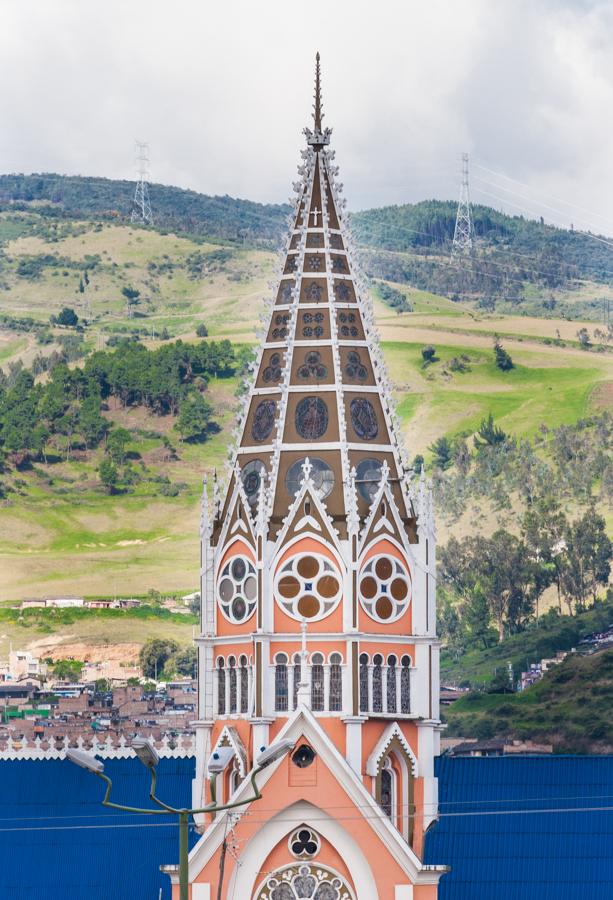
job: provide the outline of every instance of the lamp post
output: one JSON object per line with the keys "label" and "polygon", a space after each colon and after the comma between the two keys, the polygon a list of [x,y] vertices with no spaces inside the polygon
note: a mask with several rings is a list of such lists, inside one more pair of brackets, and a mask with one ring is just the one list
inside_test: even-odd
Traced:
{"label": "lamp post", "polygon": [[93,755],[76,749],[68,749],[65,754],[70,761],[95,775],[105,782],[107,788],[101,805],[122,811],[148,815],[177,815],[179,822],[179,866],[180,900],[188,900],[188,831],[190,817],[196,814],[215,814],[222,811],[246,805],[254,801],[261,799],[262,795],[256,783],[256,776],[265,768],[288,754],[294,745],[294,741],[286,739],[275,742],[267,748],[263,748],[250,775],[253,796],[232,803],[218,804],[216,797],[216,786],[217,776],[223,772],[233,753],[231,748],[221,747],[211,755],[208,765],[210,790],[212,802],[203,808],[175,808],[165,803],[156,796],[158,754],[151,740],[146,738],[136,737],[131,744],[139,759],[151,773],[151,782],[149,798],[161,808],[157,809],[138,808],[116,803],[110,800],[112,781],[104,772],[104,764]]}

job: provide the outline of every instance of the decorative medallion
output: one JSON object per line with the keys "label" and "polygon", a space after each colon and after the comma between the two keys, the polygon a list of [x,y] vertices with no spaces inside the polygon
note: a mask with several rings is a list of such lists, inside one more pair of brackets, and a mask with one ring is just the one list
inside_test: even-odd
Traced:
{"label": "decorative medallion", "polygon": [[329,418],[328,409],[325,403],[321,398],[314,396],[308,396],[299,401],[296,407],[295,416],[295,424],[296,430],[301,437],[306,440],[316,440],[322,437],[327,430]]}
{"label": "decorative medallion", "polygon": [[257,595],[257,582],[255,569],[252,563],[248,558],[241,556],[234,556],[223,568],[218,584],[217,595],[219,606],[224,616],[232,622],[241,623],[247,620],[254,613]]}
{"label": "decorative medallion", "polygon": [[294,556],[281,567],[275,578],[275,592],[278,602],[283,610],[294,619],[319,620],[329,615],[338,604],[342,593],[342,584],[339,572],[329,559],[321,554],[310,553]]}
{"label": "decorative medallion", "polygon": [[269,357],[268,364],[264,369],[262,375],[263,381],[267,383],[280,381],[282,373],[281,364],[281,354],[275,352]]}
{"label": "decorative medallion", "polygon": [[411,582],[409,574],[405,566],[395,558],[387,554],[376,556],[370,559],[360,574],[359,586],[360,600],[362,606],[368,615],[376,621],[388,623],[397,620],[409,607],[411,592]]}
{"label": "decorative medallion", "polygon": [[285,272],[292,272],[296,270],[296,258],[295,254],[287,257],[286,266]]}
{"label": "decorative medallion", "polygon": [[314,314],[305,312],[302,319],[304,327],[302,329],[302,336],[307,338],[314,337],[319,338],[323,336],[324,332],[324,327],[322,323],[325,321],[325,317],[323,313],[319,312]]}
{"label": "decorative medallion", "polygon": [[274,316],[274,326],[272,332],[272,339],[275,340],[283,339],[287,336],[288,332],[287,324],[290,318],[290,313],[279,313]]}
{"label": "decorative medallion", "polygon": [[351,419],[354,430],[359,437],[365,440],[372,440],[376,438],[378,434],[378,423],[375,410],[371,402],[365,398],[354,398],[350,404],[350,409]]}
{"label": "decorative medallion", "polygon": [[[335,482],[334,470],[322,459],[315,457],[309,457],[309,461],[311,465],[310,477],[317,491],[318,495],[321,499],[327,498],[333,489]],[[286,488],[290,496],[294,496],[299,490],[304,476],[302,469],[305,462],[304,458],[296,461],[288,468],[285,479]]]}
{"label": "decorative medallion", "polygon": [[275,421],[276,403],[274,400],[266,400],[260,402],[255,410],[251,430],[252,436],[255,441],[261,442],[269,438],[273,429]]}
{"label": "decorative medallion", "polygon": [[365,501],[370,504],[377,491],[381,480],[382,464],[380,460],[370,458],[361,460],[356,467],[356,482],[357,488],[360,494]]}
{"label": "decorative medallion", "polygon": [[261,483],[266,469],[264,463],[260,460],[256,459],[248,462],[243,468],[241,474],[241,479],[249,504],[254,506],[257,502]]}
{"label": "decorative medallion", "polygon": [[316,282],[310,282],[305,291],[305,297],[308,302],[317,303],[321,301],[323,292],[321,286]]}
{"label": "decorative medallion", "polygon": [[365,381],[368,376],[368,370],[362,363],[359,354],[355,351],[350,351],[347,356],[347,361],[344,370],[345,376],[349,379],[354,380]]}
{"label": "decorative medallion", "polygon": [[356,314],[352,312],[347,313],[341,311],[338,315],[339,327],[339,334],[343,337],[357,337],[359,334],[359,330],[355,323],[358,321]]}
{"label": "decorative medallion", "polygon": [[323,258],[319,255],[312,255],[307,258],[307,264],[310,271],[321,271],[323,267]]}
{"label": "decorative medallion", "polygon": [[280,289],[280,301],[283,303],[288,304],[291,302],[292,298],[293,283],[286,282]]}
{"label": "decorative medallion", "polygon": [[332,271],[335,273],[347,273],[347,267],[346,262],[344,258],[339,256],[334,256],[332,259]]}
{"label": "decorative medallion", "polygon": [[311,378],[315,378],[320,381],[326,378],[328,373],[326,366],[321,363],[321,354],[317,351],[310,351],[305,354],[304,363],[297,369],[297,374],[300,379],[305,380]]}
{"label": "decorative medallion", "polygon": [[330,245],[332,249],[336,249],[340,250],[344,249],[343,244],[342,238],[340,234],[330,234]]}
{"label": "decorative medallion", "polygon": [[352,300],[352,296],[350,288],[346,282],[342,281],[334,285],[334,290],[336,297],[339,302],[348,302]]}

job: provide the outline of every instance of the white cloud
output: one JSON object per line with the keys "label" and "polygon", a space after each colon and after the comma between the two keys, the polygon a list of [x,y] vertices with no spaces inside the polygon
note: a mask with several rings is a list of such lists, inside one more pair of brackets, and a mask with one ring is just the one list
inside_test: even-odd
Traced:
{"label": "white cloud", "polygon": [[133,174],[133,141],[136,136],[150,142],[153,180],[270,202],[286,200],[302,143],[301,128],[309,123],[314,50],[322,52],[326,124],[334,127],[334,140],[351,208],[456,195],[459,153],[468,149],[474,157],[473,199],[500,204],[478,192],[478,188],[539,209],[552,200],[526,202],[476,179],[497,180],[475,166],[478,162],[529,184],[529,190],[510,182],[498,182],[531,196],[536,189],[593,211],[594,215],[560,207],[579,224],[607,215],[613,201],[613,180],[608,176],[613,148],[613,19],[610,3],[573,0],[432,0],[427,5],[413,0],[313,2],[306,7],[277,0],[228,0],[223,4],[192,0],[107,0],[99,5],[73,0],[1,0],[0,77],[5,88],[0,97],[0,171],[45,171],[127,177]]}

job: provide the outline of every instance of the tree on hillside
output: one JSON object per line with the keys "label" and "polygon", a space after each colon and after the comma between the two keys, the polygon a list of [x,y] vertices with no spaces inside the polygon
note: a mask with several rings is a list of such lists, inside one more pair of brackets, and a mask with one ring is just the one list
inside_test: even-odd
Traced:
{"label": "tree on hillside", "polygon": [[52,667],[52,671],[55,678],[62,681],[73,682],[79,682],[84,666],[82,661],[71,659],[61,659],[54,662]]}
{"label": "tree on hillside", "polygon": [[179,416],[175,426],[183,441],[198,441],[206,438],[208,427],[213,411],[211,404],[198,392],[192,392],[182,401],[179,412]]}
{"label": "tree on hillside", "polygon": [[106,444],[106,451],[113,462],[117,465],[121,465],[125,464],[127,456],[126,449],[132,438],[130,433],[127,429],[120,427],[112,429],[108,434]]}
{"label": "tree on hillside", "polygon": [[169,639],[151,638],[141,648],[139,654],[139,664],[145,677],[150,678],[158,679],[162,672],[168,659],[175,651],[179,650],[179,645],[175,640]]}
{"label": "tree on hillside", "polygon": [[51,317],[51,319],[55,318],[55,321],[58,325],[68,327],[75,327],[78,323],[78,315],[72,308],[64,307],[56,317]]}
{"label": "tree on hillside", "polygon": [[203,338],[208,336],[208,331],[207,326],[203,323],[199,323],[196,329],[196,336]]}
{"label": "tree on hillside", "polygon": [[169,656],[164,666],[164,675],[173,677],[177,675],[192,678],[196,676],[197,658],[197,648],[193,645],[186,645],[180,647]]}
{"label": "tree on hillside", "polygon": [[84,398],[79,410],[79,429],[88,447],[92,448],[97,446],[107,433],[110,427],[108,421],[100,414],[100,395],[94,391]]}
{"label": "tree on hillside", "polygon": [[117,468],[111,459],[104,457],[101,461],[98,467],[98,472],[101,482],[109,494],[113,494],[118,483],[119,479],[119,473]]}
{"label": "tree on hillside", "polygon": [[486,446],[494,446],[503,443],[508,440],[508,435],[500,428],[494,424],[493,414],[490,412],[487,419],[483,419],[474,438],[474,444],[477,449],[481,449]]}
{"label": "tree on hillside", "polygon": [[436,353],[436,349],[433,345],[428,345],[422,348],[421,353],[423,360],[423,365],[425,366],[437,361]]}
{"label": "tree on hillside", "polygon": [[140,295],[140,291],[130,286],[125,286],[122,290],[122,294],[126,299],[129,305],[137,305]]}
{"label": "tree on hillside", "polygon": [[448,468],[453,463],[453,448],[451,443],[446,436],[442,436],[435,441],[429,448],[434,456],[434,464],[443,470]]}
{"label": "tree on hillside", "polygon": [[514,368],[514,364],[510,355],[504,348],[498,336],[496,336],[494,340],[494,351],[495,363],[498,369],[502,371],[508,371]]}
{"label": "tree on hillside", "polygon": [[593,506],[585,515],[567,528],[565,538],[564,564],[561,578],[562,590],[571,614],[573,603],[580,609],[585,607],[589,598],[596,602],[599,585],[606,586],[610,577],[613,546],[606,533],[606,524],[604,518],[596,513]]}

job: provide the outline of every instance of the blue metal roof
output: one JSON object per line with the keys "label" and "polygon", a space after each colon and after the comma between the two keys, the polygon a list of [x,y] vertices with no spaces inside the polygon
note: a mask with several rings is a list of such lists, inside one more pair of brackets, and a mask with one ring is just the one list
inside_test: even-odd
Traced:
{"label": "blue metal roof", "polygon": [[[557,757],[443,758],[436,761],[442,818],[427,832],[425,862],[450,866],[452,871],[441,879],[439,900],[609,900],[613,897],[613,812],[602,807],[613,807],[613,757]],[[170,900],[169,879],[159,871],[159,866],[178,862],[177,826],[161,818],[131,816],[100,807],[104,787],[98,779],[66,761],[0,761],[0,899],[9,900],[158,900],[161,887],[163,900]],[[113,782],[116,802],[147,806],[148,774],[136,759],[106,761],[105,768]],[[194,760],[163,760],[159,764],[159,794],[175,806],[190,806]]]}
{"label": "blue metal roof", "polygon": [[426,863],[450,865],[452,870],[440,880],[439,900],[590,900],[611,900],[613,896],[613,756],[510,756],[494,758],[462,758],[442,757],[436,762],[441,818],[427,833],[425,856]]}
{"label": "blue metal roof", "polygon": [[[161,887],[164,900],[170,899],[170,880],[159,869],[160,865],[178,863],[178,829],[174,818],[129,815],[101,807],[104,785],[98,778],[64,760],[0,761],[0,899],[5,900],[83,900],[158,900]],[[105,771],[113,780],[113,801],[148,808],[149,776],[137,759],[105,760]],[[158,794],[172,806],[191,806],[191,783],[194,773],[194,759],[161,759],[159,766]]]}

